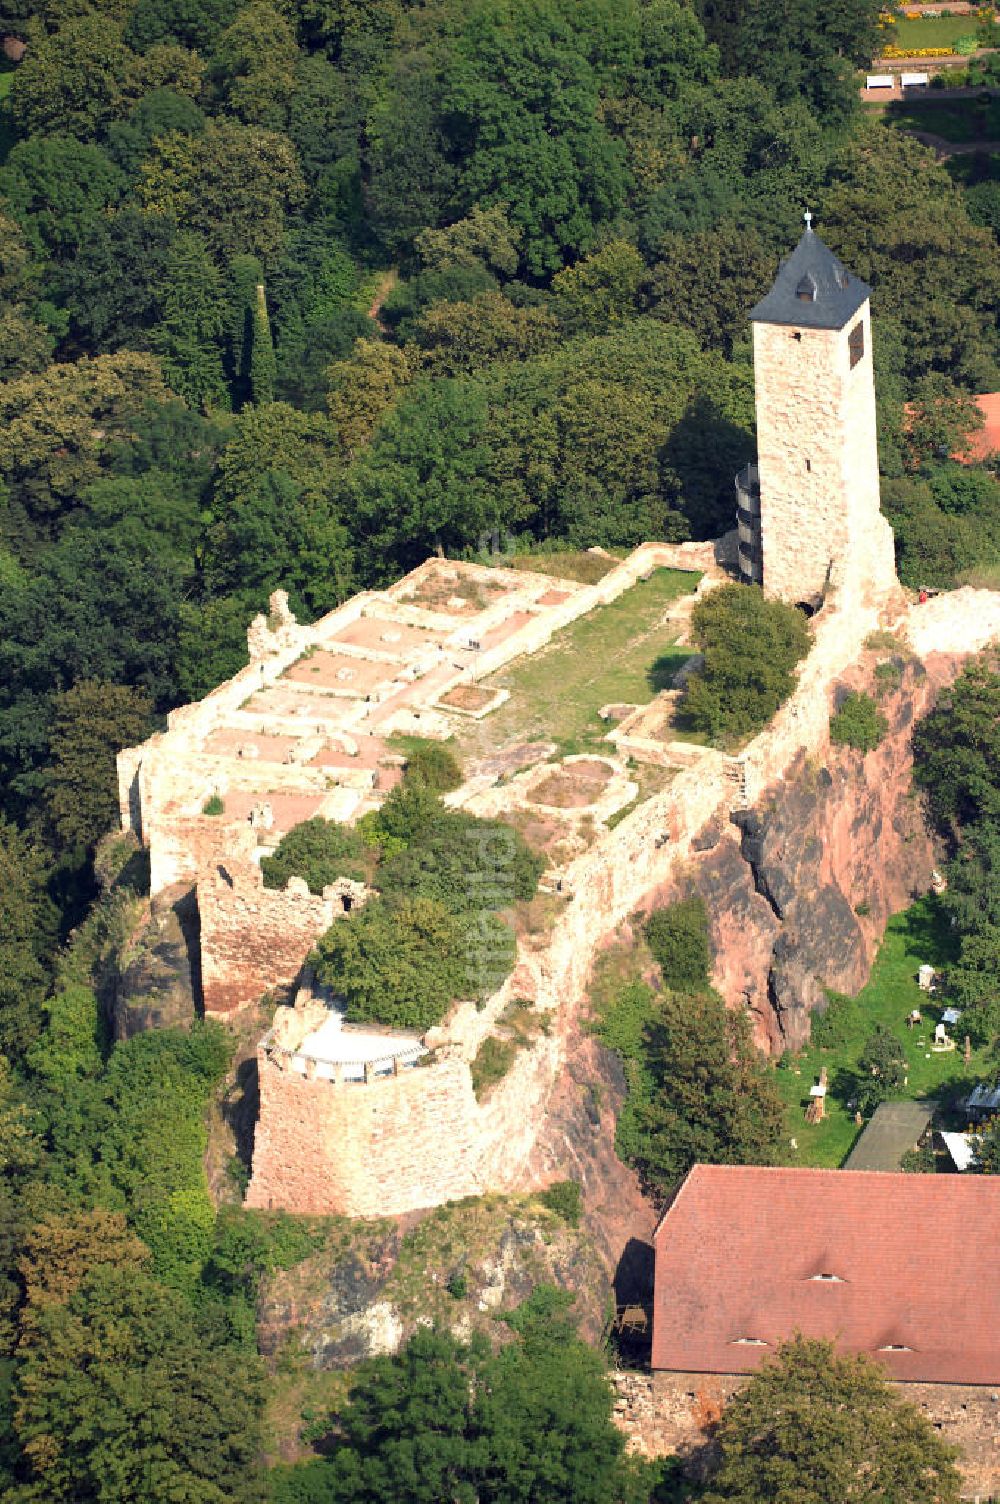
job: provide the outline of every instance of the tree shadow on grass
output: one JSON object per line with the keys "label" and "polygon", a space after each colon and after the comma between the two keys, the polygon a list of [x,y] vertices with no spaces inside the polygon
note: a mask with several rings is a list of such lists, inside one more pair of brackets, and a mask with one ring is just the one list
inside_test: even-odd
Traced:
{"label": "tree shadow on grass", "polygon": [[911,906],[899,920],[899,926],[912,953],[918,954],[930,964],[944,966],[955,961],[958,954],[958,935],[951,927],[950,917],[941,902],[931,894],[926,899]]}
{"label": "tree shadow on grass", "polygon": [[646,676],[647,682],[654,695],[674,687],[674,679],[681,666],[692,655],[686,649],[670,649],[659,655],[647,671]]}
{"label": "tree shadow on grass", "polygon": [[928,1099],[935,1102],[938,1110],[949,1114],[962,1116],[961,1127],[965,1126],[964,1115],[959,1114],[959,1104],[968,1094],[977,1083],[980,1078],[976,1071],[971,1068],[967,1074],[958,1067],[947,1077],[922,1094]]}
{"label": "tree shadow on grass", "polygon": [[860,1079],[857,1071],[846,1065],[834,1069],[828,1085],[828,1094],[834,1100],[847,1112],[854,1112]]}

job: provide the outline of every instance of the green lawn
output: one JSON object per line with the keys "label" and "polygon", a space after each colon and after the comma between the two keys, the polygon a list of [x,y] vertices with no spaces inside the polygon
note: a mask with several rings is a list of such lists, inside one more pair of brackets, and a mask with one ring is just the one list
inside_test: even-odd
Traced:
{"label": "green lawn", "polygon": [[918,49],[934,47],[952,47],[958,38],[976,34],[979,19],[974,15],[967,15],[936,18],[903,19],[892,25],[886,27],[880,35],[879,47],[892,46],[902,49]]}
{"label": "green lawn", "polygon": [[[960,1047],[948,1054],[934,1054],[928,1049],[942,1007],[917,988],[916,973],[921,962],[944,967],[953,957],[953,941],[944,913],[934,899],[928,897],[890,921],[867,986],[852,1000],[842,1002],[841,1044],[834,1048],[809,1047],[799,1056],[785,1056],[776,1073],[776,1081],[787,1106],[788,1135],[797,1139],[798,1151],[790,1151],[791,1162],[814,1166],[838,1167],[849,1152],[860,1130],[846,1104],[852,1094],[854,1069],[869,1032],[877,1022],[890,1029],[903,1043],[909,1068],[906,1096],[947,1102],[967,1083],[991,1074],[987,1050],[975,1051],[967,1074],[963,1065],[961,1025],[948,1031],[958,1037]],[[804,1116],[809,1090],[825,1064],[830,1082],[826,1119],[819,1125],[807,1125]],[[905,1018],[914,1007],[922,1009],[923,1027],[909,1032]]]}
{"label": "green lawn", "polygon": [[610,727],[598,718],[599,707],[608,702],[646,703],[665,687],[691,650],[676,649],[677,627],[659,622],[670,603],[697,588],[699,574],[660,569],[647,581],[637,583],[611,604],[599,607],[556,634],[549,645],[483,681],[484,686],[509,688],[510,700],[479,722],[469,722],[456,733],[462,752],[475,755],[517,740],[553,740],[564,754],[598,747]]}
{"label": "green lawn", "polygon": [[1000,139],[1000,98],[991,98],[985,101],[970,98],[936,103],[930,100],[894,102],[883,107],[885,121],[898,129],[930,132],[956,143],[984,140]]}

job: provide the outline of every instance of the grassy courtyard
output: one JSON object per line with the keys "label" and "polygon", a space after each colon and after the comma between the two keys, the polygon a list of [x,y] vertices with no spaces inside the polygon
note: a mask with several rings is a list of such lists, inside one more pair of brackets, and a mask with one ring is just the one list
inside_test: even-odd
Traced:
{"label": "grassy courtyard", "polygon": [[892,46],[900,49],[913,50],[935,47],[952,48],[960,37],[976,35],[978,19],[975,15],[964,14],[955,16],[929,17],[923,16],[912,19],[901,19],[894,24],[885,27],[880,36],[879,47]]}
{"label": "grassy courtyard", "polygon": [[[943,911],[933,898],[926,898],[890,921],[867,986],[853,999],[839,999],[832,1004],[831,1023],[836,1030],[836,1042],[825,1048],[813,1044],[799,1055],[784,1057],[776,1072],[776,1082],[786,1104],[788,1136],[797,1138],[798,1151],[790,1151],[790,1161],[809,1166],[837,1167],[842,1163],[860,1132],[847,1105],[852,1096],[857,1063],[868,1036],[877,1023],[886,1027],[902,1041],[909,1069],[906,1096],[947,1102],[966,1084],[990,1075],[991,1067],[986,1050],[974,1051],[968,1071],[963,1065],[961,1024],[948,1032],[957,1036],[959,1046],[952,1053],[931,1053],[930,1044],[942,1007],[917,987],[916,976],[920,963],[945,966],[953,959],[953,940]],[[810,1089],[825,1064],[829,1079],[826,1120],[816,1126],[805,1123],[804,1112]],[[913,1007],[922,1010],[923,1026],[909,1031],[905,1018]]]}
{"label": "grassy courtyard", "polygon": [[555,740],[563,755],[598,748],[609,727],[598,716],[599,707],[609,702],[646,703],[670,681],[691,650],[676,648],[678,632],[674,624],[661,624],[661,618],[672,602],[696,588],[700,575],[660,568],[646,581],[638,582],[615,601],[595,609],[556,634],[547,646],[483,681],[486,688],[508,688],[510,699],[480,722],[470,722],[457,733],[461,753],[474,756],[519,740]]}

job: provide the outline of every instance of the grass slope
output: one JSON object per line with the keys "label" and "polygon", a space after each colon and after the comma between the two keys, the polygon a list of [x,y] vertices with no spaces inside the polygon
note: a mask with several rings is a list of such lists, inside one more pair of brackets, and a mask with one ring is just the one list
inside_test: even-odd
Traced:
{"label": "grass slope", "polygon": [[661,617],[672,602],[697,587],[699,574],[660,569],[647,581],[637,583],[614,602],[597,608],[559,632],[545,648],[484,681],[485,686],[509,688],[511,699],[481,722],[462,729],[459,738],[462,749],[477,753],[521,739],[549,739],[557,742],[563,754],[599,748],[609,727],[598,718],[599,707],[608,702],[646,703],[667,684],[691,651],[675,647],[678,631],[674,624],[661,625]]}
{"label": "grass slope", "polygon": [[[975,1051],[967,1073],[963,1063],[961,1026],[948,1032],[958,1036],[959,1048],[948,1054],[935,1054],[928,1050],[942,1007],[917,988],[916,975],[919,965],[926,962],[942,968],[954,958],[953,941],[944,912],[933,898],[927,898],[890,920],[867,986],[854,998],[835,1001],[839,1043],[826,1049],[812,1045],[798,1055],[784,1057],[776,1073],[777,1084],[786,1104],[788,1135],[797,1139],[798,1151],[790,1151],[790,1161],[801,1165],[835,1167],[842,1163],[860,1132],[847,1105],[852,1096],[857,1061],[874,1026],[881,1023],[902,1041],[909,1068],[905,1098],[927,1097],[946,1103],[963,1085],[990,1073],[987,1051]],[[830,1082],[826,1119],[819,1125],[808,1125],[803,1118],[810,1088],[825,1064]],[[923,1026],[910,1032],[906,1026],[906,1017],[913,1007],[922,1010]]]}

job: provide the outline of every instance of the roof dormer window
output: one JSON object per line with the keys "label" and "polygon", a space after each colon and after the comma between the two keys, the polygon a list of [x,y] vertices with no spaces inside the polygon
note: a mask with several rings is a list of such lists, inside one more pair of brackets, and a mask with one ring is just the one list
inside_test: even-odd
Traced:
{"label": "roof dormer window", "polygon": [[914,1350],[907,1345],[903,1344],[890,1343],[882,1346],[877,1350],[880,1352],[911,1352]]}
{"label": "roof dormer window", "polygon": [[740,1337],[733,1340],[732,1345],[769,1346],[768,1342],[764,1339],[756,1337]]}
{"label": "roof dormer window", "polygon": [[796,295],[799,301],[807,303],[815,303],[817,295],[817,285],[811,274],[807,273],[799,281],[796,288]]}
{"label": "roof dormer window", "polygon": [[810,1282],[839,1283],[845,1282],[841,1277],[833,1273],[824,1272],[820,1272],[809,1277]]}

